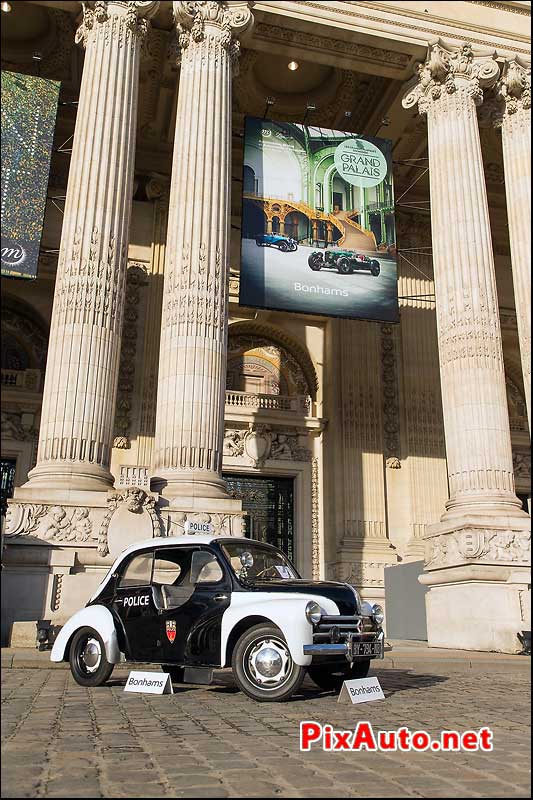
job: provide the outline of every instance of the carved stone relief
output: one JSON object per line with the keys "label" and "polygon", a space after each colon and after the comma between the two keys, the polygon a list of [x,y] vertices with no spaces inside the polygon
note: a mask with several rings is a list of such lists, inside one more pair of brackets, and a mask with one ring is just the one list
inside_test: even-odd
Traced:
{"label": "carved stone relief", "polygon": [[128,449],[130,445],[130,436],[132,405],[132,399],[134,387],[137,355],[137,344],[139,313],[139,307],[141,296],[141,288],[147,285],[146,276],[146,266],[141,263],[130,263],[127,270],[125,302],[121,344],[121,351],[119,368],[118,388],[115,415],[115,435],[113,446],[120,449]]}
{"label": "carved stone relief", "polygon": [[426,568],[434,569],[472,561],[493,562],[508,562],[522,565],[530,563],[531,555],[531,536],[530,532],[506,530],[466,528],[460,531],[426,538]]}
{"label": "carved stone relief", "polygon": [[[151,532],[154,537],[165,535],[156,504],[157,498],[139,487],[129,487],[123,491],[109,493],[107,501],[108,507],[101,524],[98,534],[98,554],[105,557],[111,550],[109,529],[115,515],[122,510],[135,515],[148,515],[151,523]],[[140,522],[136,522],[134,527],[140,526]],[[135,541],[138,536],[130,541]]]}
{"label": "carved stone relief", "polygon": [[244,519],[242,514],[205,513],[195,512],[170,512],[168,518],[168,535],[173,536],[184,535],[186,531],[186,522],[193,522],[211,524],[213,528],[214,535],[229,536],[244,536]]}
{"label": "carved stone relief", "polygon": [[397,366],[394,327],[389,325],[381,325],[381,354],[383,398],[384,441],[386,449],[386,467],[398,470],[401,466],[400,458],[399,419],[399,408]]}
{"label": "carved stone relief", "polygon": [[223,454],[226,459],[239,458],[244,458],[249,465],[257,469],[261,468],[268,460],[311,461],[311,451],[300,444],[300,435],[292,429],[274,429],[266,425],[255,425],[251,422],[248,428],[226,429],[224,439]]}
{"label": "carved stone relief", "polygon": [[97,535],[94,529],[91,511],[88,507],[72,507],[57,505],[9,503],[6,518],[5,537],[13,537],[30,536],[47,541],[64,543],[95,542]]}

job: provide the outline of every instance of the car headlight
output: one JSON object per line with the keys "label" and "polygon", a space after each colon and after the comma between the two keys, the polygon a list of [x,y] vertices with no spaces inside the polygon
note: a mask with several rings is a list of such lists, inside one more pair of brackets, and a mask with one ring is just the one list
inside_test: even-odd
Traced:
{"label": "car headlight", "polygon": [[322,610],[319,604],[314,601],[309,601],[306,606],[305,611],[305,615],[307,619],[310,624],[318,624],[322,616]]}
{"label": "car headlight", "polygon": [[375,622],[379,625],[383,624],[384,618],[384,612],[382,607],[378,604],[374,604],[372,607],[372,615]]}

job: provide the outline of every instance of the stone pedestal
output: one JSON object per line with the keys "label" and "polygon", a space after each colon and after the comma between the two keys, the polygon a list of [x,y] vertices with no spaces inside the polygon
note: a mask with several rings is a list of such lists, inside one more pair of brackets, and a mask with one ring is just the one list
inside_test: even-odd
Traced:
{"label": "stone pedestal", "polygon": [[[429,643],[439,646],[514,651],[516,644],[515,622],[508,603],[500,609],[490,599],[493,586],[498,586],[498,597],[508,596],[505,547],[494,543],[509,540],[508,549],[514,553],[530,553],[529,517],[524,513],[514,491],[512,455],[492,243],[476,109],[483,99],[483,89],[494,86],[499,76],[499,66],[492,56],[475,56],[468,44],[451,51],[438,44],[431,47],[425,64],[419,68],[419,78],[403,100],[407,109],[418,103],[419,112],[427,114],[432,221],[432,236],[436,294],[439,355],[450,496],[440,522],[425,529],[430,548],[447,553],[452,546],[476,552],[465,561],[447,560],[440,565],[426,553],[426,574],[420,578],[431,590],[426,594]],[[489,541],[494,545],[489,563],[481,570],[472,568],[470,560],[480,558]]]}
{"label": "stone pedestal", "polygon": [[181,55],[181,66],[169,208],[167,248],[162,316],[153,486],[161,493],[179,522],[184,512],[226,514],[240,511],[240,503],[230,500],[221,476],[226,365],[229,273],[228,256],[230,211],[231,121],[232,71],[239,53],[239,44],[235,36],[250,26],[252,19],[247,2],[175,2],[173,6]]}
{"label": "stone pedestal", "polygon": [[460,526],[455,524],[429,526],[426,533],[425,573],[418,580],[430,589],[425,596],[428,621],[428,639],[430,646],[514,653],[521,652],[522,646],[517,635],[527,628],[528,587],[531,579],[531,547],[530,534],[527,529],[516,529],[516,519],[496,519],[490,516],[484,519],[476,516],[463,519]]}

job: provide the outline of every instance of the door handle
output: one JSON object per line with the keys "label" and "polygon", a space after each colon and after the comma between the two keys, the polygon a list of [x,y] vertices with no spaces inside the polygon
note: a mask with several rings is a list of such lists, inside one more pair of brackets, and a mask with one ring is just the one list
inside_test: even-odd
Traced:
{"label": "door handle", "polygon": [[219,602],[227,599],[228,597],[228,595],[227,594],[219,593],[214,596],[214,600]]}

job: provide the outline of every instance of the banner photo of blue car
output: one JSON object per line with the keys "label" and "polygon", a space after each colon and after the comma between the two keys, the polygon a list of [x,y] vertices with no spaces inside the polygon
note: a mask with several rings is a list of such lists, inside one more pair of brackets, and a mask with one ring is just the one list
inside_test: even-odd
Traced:
{"label": "banner photo of blue car", "polygon": [[391,141],[312,126],[247,117],[245,124],[240,286],[240,304],[244,306],[348,318],[398,322],[397,267]]}
{"label": "banner photo of blue car", "polygon": [[1,151],[2,169],[1,254],[1,276],[25,278],[36,278],[46,200],[52,147],[56,118],[60,84],[54,81],[17,73],[1,71]]}

